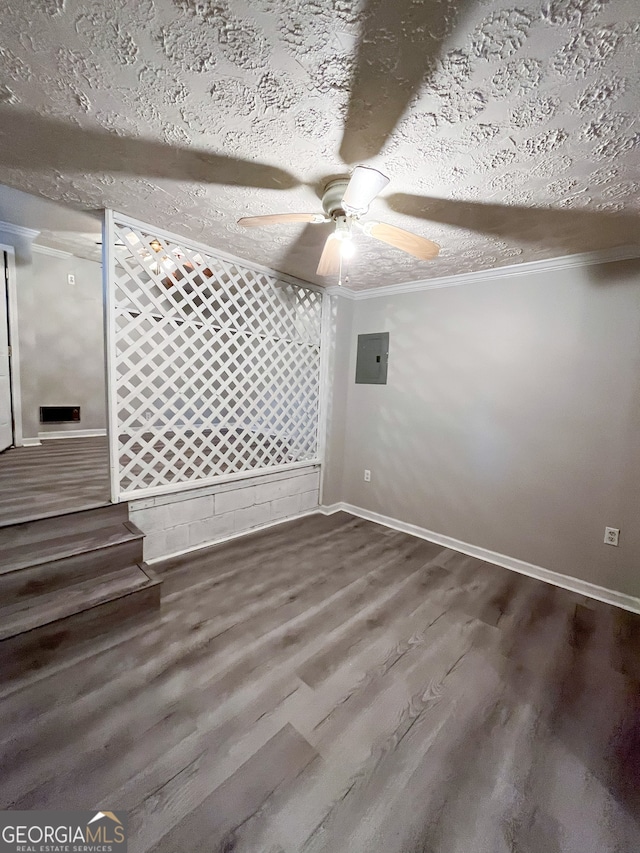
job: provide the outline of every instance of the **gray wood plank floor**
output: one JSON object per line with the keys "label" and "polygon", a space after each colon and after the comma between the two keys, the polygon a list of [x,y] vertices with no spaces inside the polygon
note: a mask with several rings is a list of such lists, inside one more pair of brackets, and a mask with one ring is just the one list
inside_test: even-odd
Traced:
{"label": "gray wood plank floor", "polygon": [[110,498],[108,472],[108,453],[106,437],[81,438],[45,440],[41,446],[13,448],[0,453],[0,526],[108,504]]}
{"label": "gray wood plank floor", "polygon": [[54,668],[34,671],[0,685],[1,808],[70,808],[127,809],[134,853],[505,853],[635,853],[640,850],[640,618],[342,513],[330,517],[314,516],[171,561],[160,567],[164,580],[161,616],[108,639],[90,642]]}

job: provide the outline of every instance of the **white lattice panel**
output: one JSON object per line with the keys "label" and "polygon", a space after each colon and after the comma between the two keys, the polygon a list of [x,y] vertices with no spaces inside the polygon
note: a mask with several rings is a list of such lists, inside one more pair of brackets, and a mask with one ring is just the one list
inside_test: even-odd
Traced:
{"label": "white lattice panel", "polygon": [[121,495],[167,489],[173,486],[318,460],[321,371],[322,292],[280,280],[275,275],[251,269],[180,240],[158,235],[149,227],[115,215],[107,224],[110,313],[110,370],[112,425],[117,435],[117,491]]}

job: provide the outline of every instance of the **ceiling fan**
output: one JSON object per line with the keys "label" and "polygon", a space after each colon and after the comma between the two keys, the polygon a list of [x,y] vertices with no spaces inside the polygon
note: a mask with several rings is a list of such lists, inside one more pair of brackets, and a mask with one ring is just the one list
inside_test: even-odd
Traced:
{"label": "ceiling fan", "polygon": [[431,260],[439,254],[439,246],[430,240],[395,226],[371,220],[362,223],[361,218],[367,213],[371,203],[389,182],[389,178],[370,166],[358,165],[352,172],[350,179],[335,179],[326,185],[322,198],[323,213],[291,213],[244,217],[238,220],[238,224],[245,227],[257,227],[301,222],[313,224],[335,223],[334,231],[327,237],[316,272],[321,276],[339,275],[341,284],[343,262],[353,254],[353,230],[359,230],[369,236],[422,260]]}
{"label": "ceiling fan", "polygon": [[[399,121],[424,87],[428,87],[453,31],[476,6],[471,0],[360,0],[358,18],[359,32],[349,81],[339,153],[342,162],[351,165],[377,157],[392,138]],[[216,185],[251,187],[280,191],[306,185],[286,168],[211,150],[211,145],[178,145],[140,136],[121,136],[96,127],[85,126],[9,104],[0,104],[0,145],[2,166],[27,172],[105,174]],[[397,193],[385,198],[386,204],[398,213],[507,240],[530,242],[542,235],[567,254],[580,250],[586,230],[595,237],[593,247],[637,241],[638,213],[531,205],[517,206]],[[352,231],[362,229],[367,235],[421,258],[435,257],[434,244],[392,225],[361,220],[371,202],[386,184],[388,179],[372,168],[357,165],[350,180],[332,181],[323,192],[323,214],[290,214],[245,218],[242,225],[264,225],[281,222],[334,223],[335,228],[322,253],[318,274],[326,275],[338,268]],[[330,0],[318,0],[317,7],[333,7]]]}

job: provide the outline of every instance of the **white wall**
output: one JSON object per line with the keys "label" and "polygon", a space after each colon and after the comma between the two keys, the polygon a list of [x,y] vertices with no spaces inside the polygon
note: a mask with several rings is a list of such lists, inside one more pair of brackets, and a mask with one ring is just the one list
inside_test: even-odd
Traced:
{"label": "white wall", "polygon": [[[24,261],[17,266],[18,314],[23,431],[24,438],[34,438],[48,432],[106,429],[102,281],[101,264],[75,257],[61,258],[33,251],[29,262]],[[81,406],[81,421],[77,423],[39,424],[39,406]],[[68,284],[69,273],[75,275],[75,285]]]}
{"label": "white wall", "polygon": [[[469,543],[624,593],[640,595],[640,261],[627,261],[553,272],[543,272],[356,302],[351,327],[346,432],[334,429],[330,436],[331,483],[342,481],[340,500]],[[390,337],[388,385],[354,385],[356,334],[389,331]],[[603,545],[605,524],[622,529],[619,548]],[[371,484],[362,480],[365,467],[373,471]]]}
{"label": "white wall", "polygon": [[312,511],[318,507],[320,474],[318,466],[312,465],[286,472],[259,475],[234,482],[136,501],[129,502],[129,518],[145,533],[144,548],[144,560],[154,560],[202,547]]}

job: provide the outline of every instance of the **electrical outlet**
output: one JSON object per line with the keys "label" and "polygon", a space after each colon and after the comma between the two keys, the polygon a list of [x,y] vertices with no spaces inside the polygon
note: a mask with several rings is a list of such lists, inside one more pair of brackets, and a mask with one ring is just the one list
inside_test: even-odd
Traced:
{"label": "electrical outlet", "polygon": [[619,542],[619,536],[620,530],[616,528],[606,527],[605,532],[604,543],[609,545],[618,546]]}
{"label": "electrical outlet", "polygon": [[70,285],[75,285],[75,275],[71,273],[69,273],[67,277],[69,286]]}
{"label": "electrical outlet", "polygon": [[371,480],[371,471],[365,468],[364,473],[364,481],[366,482],[370,482]]}

